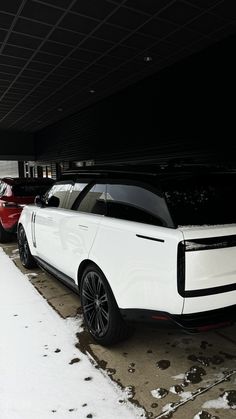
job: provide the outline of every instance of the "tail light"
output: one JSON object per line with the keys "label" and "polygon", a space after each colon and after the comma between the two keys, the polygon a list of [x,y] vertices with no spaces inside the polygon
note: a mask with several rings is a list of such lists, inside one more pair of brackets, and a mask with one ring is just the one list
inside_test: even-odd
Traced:
{"label": "tail light", "polygon": [[190,240],[186,240],[183,242],[185,246],[185,252],[192,251],[209,250],[236,246],[236,235],[231,235],[229,236],[225,236],[215,237],[205,238]]}

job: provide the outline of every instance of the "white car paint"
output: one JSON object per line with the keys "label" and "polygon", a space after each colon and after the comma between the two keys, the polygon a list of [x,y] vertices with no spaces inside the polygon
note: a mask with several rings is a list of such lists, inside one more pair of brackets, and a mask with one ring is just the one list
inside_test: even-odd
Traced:
{"label": "white car paint", "polygon": [[87,259],[99,226],[102,220],[103,216],[85,213],[78,214],[78,212],[59,208],[37,208],[35,222],[35,233],[37,246],[36,251],[36,255],[72,279],[77,284],[78,267],[83,260]]}
{"label": "white car paint", "polygon": [[[177,278],[177,247],[179,242],[184,238],[180,231],[168,228],[138,223],[106,217],[104,217],[90,254],[90,259],[94,260],[104,271],[109,281],[118,304],[120,308],[134,308],[156,310],[161,310],[181,314],[183,306],[183,298],[178,294],[176,276]],[[156,239],[164,240],[163,242],[137,237],[137,235],[146,236]]]}
{"label": "white car paint", "polygon": [[[118,305],[122,309],[142,309],[163,311],[173,314],[187,314],[216,309],[236,304],[236,290],[208,295],[188,297],[179,294],[177,281],[178,247],[183,240],[190,241],[194,239],[236,235],[236,225],[227,226],[174,228],[161,227],[85,213],[57,208],[40,208],[36,206],[29,206],[24,208],[19,221],[25,229],[31,253],[47,262],[77,283],[79,266],[83,260],[89,259],[98,265],[105,275],[112,289]],[[236,246],[224,248],[186,252],[186,276],[185,287],[186,291],[203,290],[235,283],[236,271]],[[35,230],[32,231],[32,213],[35,217]],[[36,248],[33,243],[32,232],[35,233]],[[137,235],[149,238],[138,237]]]}

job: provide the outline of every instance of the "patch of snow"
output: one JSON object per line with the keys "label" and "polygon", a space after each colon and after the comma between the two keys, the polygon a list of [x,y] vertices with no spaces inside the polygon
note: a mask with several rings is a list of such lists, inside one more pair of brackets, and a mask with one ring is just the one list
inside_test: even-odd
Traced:
{"label": "patch of snow", "polygon": [[173,403],[170,403],[166,404],[164,407],[163,405],[162,412],[163,412],[167,414],[175,410],[175,405]]}
{"label": "patch of snow", "polygon": [[0,395],[1,417],[5,419],[50,419],[55,416],[61,419],[95,417],[99,419],[118,419],[122,418],[129,419],[141,418],[144,414],[143,410],[129,403],[125,392],[93,366],[87,356],[74,347],[77,341],[76,334],[81,326],[81,318],[77,319],[72,318],[64,320],[52,309],[10,259],[0,248],[0,264],[1,268],[0,287],[1,302],[0,307],[1,329],[0,352]]}
{"label": "patch of snow", "polygon": [[193,398],[192,392],[188,391],[186,392],[182,392],[180,395],[181,401],[185,401],[189,400]]}
{"label": "patch of snow", "polygon": [[206,418],[211,419],[218,419],[214,416],[213,416],[209,413],[205,411],[201,411],[199,412],[195,415],[193,419],[201,419],[203,418],[208,419]]}
{"label": "patch of snow", "polygon": [[181,373],[175,376],[173,376],[171,377],[175,380],[183,380],[185,378],[185,374],[183,373]]}
{"label": "patch of snow", "polygon": [[32,278],[32,277],[36,277],[39,275],[37,273],[33,272],[25,274],[26,276]]}
{"label": "patch of snow", "polygon": [[230,409],[230,405],[228,404],[228,400],[227,398],[228,394],[229,393],[225,392],[222,398],[221,395],[219,398],[214,400],[210,400],[204,403],[202,407],[205,408],[223,409]]}
{"label": "patch of snow", "polygon": [[215,408],[227,409],[231,409],[236,410],[236,392],[235,390],[225,391],[218,399],[214,400],[210,400],[204,403],[203,407],[207,407],[211,408],[211,406]]}
{"label": "patch of snow", "polygon": [[158,399],[164,398],[168,393],[168,391],[164,389],[160,388],[158,388],[151,391],[152,396]]}
{"label": "patch of snow", "polygon": [[134,390],[132,386],[128,386],[124,388],[124,391],[127,399],[131,399],[134,395]]}
{"label": "patch of snow", "polygon": [[212,409],[210,408],[217,409],[228,409],[231,407],[228,404],[227,400],[222,399],[224,398],[219,397],[219,398],[214,400],[210,400],[206,402],[202,405],[203,408],[207,408]]}
{"label": "patch of snow", "polygon": [[11,260],[15,260],[20,259],[20,256],[16,255],[18,256],[11,256],[10,258]]}

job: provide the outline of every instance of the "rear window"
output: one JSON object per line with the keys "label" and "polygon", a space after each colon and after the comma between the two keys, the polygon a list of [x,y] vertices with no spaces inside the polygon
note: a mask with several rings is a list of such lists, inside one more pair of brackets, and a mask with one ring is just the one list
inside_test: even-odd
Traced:
{"label": "rear window", "polygon": [[232,174],[226,175],[210,175],[178,179],[170,182],[165,188],[165,196],[173,220],[176,226],[185,225],[211,225],[236,223],[236,177]]}
{"label": "rear window", "polygon": [[51,184],[43,184],[45,185],[39,184],[18,184],[20,185],[15,185],[12,187],[12,191],[15,196],[23,197],[28,196],[44,195],[46,192],[51,186]]}

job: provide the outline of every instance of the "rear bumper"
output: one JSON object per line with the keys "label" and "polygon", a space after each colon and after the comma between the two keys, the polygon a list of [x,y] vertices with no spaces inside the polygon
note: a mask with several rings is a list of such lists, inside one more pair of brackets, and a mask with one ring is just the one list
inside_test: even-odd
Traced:
{"label": "rear bumper", "polygon": [[205,331],[211,329],[223,327],[231,324],[236,321],[236,305],[232,305],[224,308],[208,311],[190,314],[186,314],[176,315],[158,311],[138,309],[120,309],[123,318],[127,321],[137,321],[160,324],[160,322],[165,323],[175,324],[181,327],[190,332]]}

